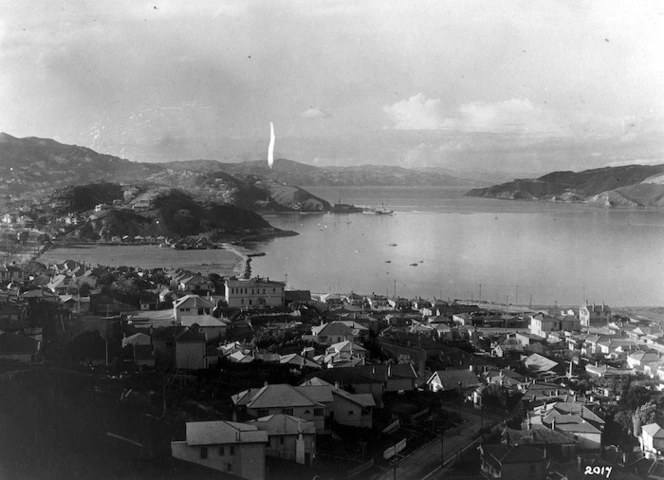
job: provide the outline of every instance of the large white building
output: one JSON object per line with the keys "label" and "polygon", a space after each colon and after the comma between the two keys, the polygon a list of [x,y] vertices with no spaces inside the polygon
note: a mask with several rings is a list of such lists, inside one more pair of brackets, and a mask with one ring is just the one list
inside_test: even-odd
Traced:
{"label": "large white building", "polygon": [[232,277],[225,280],[225,298],[229,307],[236,308],[258,308],[283,306],[285,302],[285,283],[273,281],[258,277],[251,279],[239,279]]}

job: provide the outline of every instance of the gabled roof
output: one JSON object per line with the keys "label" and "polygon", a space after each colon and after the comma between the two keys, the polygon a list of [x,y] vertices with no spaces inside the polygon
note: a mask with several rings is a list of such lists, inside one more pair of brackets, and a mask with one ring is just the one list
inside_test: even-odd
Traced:
{"label": "gabled roof", "polygon": [[552,430],[548,428],[536,428],[534,425],[532,429],[526,430],[516,430],[508,428],[504,430],[502,435],[505,442],[510,445],[566,445],[578,443],[574,438],[564,433]]}
{"label": "gabled roof", "polygon": [[284,364],[288,364],[300,367],[322,368],[321,366],[314,362],[295,353],[291,354],[285,355],[279,358],[279,363]]}
{"label": "gabled roof", "polygon": [[480,382],[477,376],[473,372],[468,369],[451,369],[449,370],[440,370],[435,372],[426,383],[430,383],[437,378],[439,381],[443,390],[449,390],[458,388],[460,383],[462,388],[466,388],[478,386]]}
{"label": "gabled roof", "polygon": [[353,342],[347,340],[345,341],[339,342],[331,345],[327,350],[328,351],[332,350],[338,352],[366,352],[367,350],[363,347]]}
{"label": "gabled roof", "polygon": [[333,321],[335,322],[325,323],[319,326],[312,326],[311,329],[313,335],[321,336],[342,335],[349,335],[353,334],[354,329],[339,321]]}
{"label": "gabled roof", "polygon": [[224,421],[208,421],[206,422],[186,422],[186,438],[187,444],[192,446],[199,445],[233,444],[248,443],[265,443],[269,440],[267,432],[260,430],[257,426],[243,423]]}
{"label": "gabled roof", "polygon": [[641,427],[643,432],[645,432],[654,438],[664,438],[664,429],[661,427],[656,423],[652,423]]}
{"label": "gabled roof", "polygon": [[539,372],[543,372],[548,371],[556,367],[558,363],[543,356],[536,353],[534,353],[528,357],[524,360],[524,364],[528,369],[533,370]]}
{"label": "gabled roof", "polygon": [[174,308],[207,308],[211,309],[215,307],[213,303],[204,298],[194,294],[190,294],[180,298],[174,302]]}
{"label": "gabled roof", "polygon": [[545,459],[543,450],[533,447],[522,445],[482,445],[481,448],[484,453],[492,457],[501,464],[512,463],[532,463],[545,460]]}
{"label": "gabled roof", "polygon": [[184,326],[192,326],[193,324],[197,324],[202,327],[226,327],[228,322],[210,315],[204,314],[206,315],[200,315],[182,316],[180,322]]}
{"label": "gabled roof", "polygon": [[258,389],[249,389],[232,396],[231,398],[236,405],[245,405],[250,409],[277,408],[281,408],[301,406],[321,407],[325,406],[307,397],[293,386],[285,384],[277,384],[275,385],[268,385]]}
{"label": "gabled roof", "polygon": [[314,422],[304,420],[300,418],[283,414],[276,414],[267,416],[248,422],[248,424],[253,425],[266,432],[268,436],[277,435],[296,435],[300,433],[307,434],[315,434],[316,430]]}
{"label": "gabled roof", "polygon": [[153,341],[156,340],[172,340],[187,329],[187,327],[181,326],[168,326],[162,328],[156,329],[152,336]]}

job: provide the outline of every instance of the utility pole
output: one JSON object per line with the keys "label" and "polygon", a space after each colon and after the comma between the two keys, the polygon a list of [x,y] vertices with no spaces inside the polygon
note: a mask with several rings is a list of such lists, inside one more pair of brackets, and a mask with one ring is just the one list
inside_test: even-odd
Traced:
{"label": "utility pole", "polygon": [[515,290],[515,305],[519,304],[518,303],[518,285],[516,285]]}
{"label": "utility pole", "polygon": [[397,296],[396,283],[396,280],[392,281],[394,282],[394,297],[396,300]]}
{"label": "utility pole", "polygon": [[481,303],[482,299],[482,285],[480,282],[479,287],[479,303]]}

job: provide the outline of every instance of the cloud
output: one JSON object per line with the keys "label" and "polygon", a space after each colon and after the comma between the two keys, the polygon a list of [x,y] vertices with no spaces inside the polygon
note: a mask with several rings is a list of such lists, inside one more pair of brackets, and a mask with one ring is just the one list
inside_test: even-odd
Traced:
{"label": "cloud", "polygon": [[471,102],[463,104],[456,108],[445,110],[440,99],[428,98],[425,94],[420,93],[405,100],[397,102],[392,105],[383,107],[383,111],[389,115],[394,124],[392,128],[398,130],[455,130],[467,132],[502,132],[559,133],[565,129],[564,124],[560,122],[556,113],[551,109],[533,104],[530,100],[514,98],[495,102]]}
{"label": "cloud", "polygon": [[310,119],[324,118],[329,116],[329,114],[320,110],[320,108],[316,107],[312,107],[300,113],[300,117]]}
{"label": "cloud", "polygon": [[442,103],[440,99],[427,98],[424,94],[418,93],[408,99],[383,107],[383,111],[389,116],[394,123],[394,129],[401,130],[434,130],[442,128],[445,123],[445,117],[442,110]]}

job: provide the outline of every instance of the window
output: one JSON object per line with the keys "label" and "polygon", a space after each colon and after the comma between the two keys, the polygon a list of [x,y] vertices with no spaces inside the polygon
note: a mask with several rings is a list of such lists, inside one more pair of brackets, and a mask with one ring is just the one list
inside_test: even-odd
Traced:
{"label": "window", "polygon": [[234,455],[235,453],[235,449],[234,445],[232,445],[228,448],[230,448],[230,455]]}
{"label": "window", "polygon": [[293,415],[293,408],[283,408],[282,410],[282,414],[291,415]]}
{"label": "window", "polygon": [[314,408],[314,416],[318,417],[320,416],[324,416],[324,408]]}
{"label": "window", "polygon": [[219,448],[219,456],[223,456],[224,454],[224,448],[225,447],[221,446]]}
{"label": "window", "polygon": [[361,414],[362,416],[366,416],[370,414],[370,410],[366,408],[364,408],[363,410],[362,408]]}
{"label": "window", "polygon": [[198,314],[201,315],[205,314],[204,313],[204,309],[203,308],[199,308],[198,310]]}
{"label": "window", "polygon": [[284,437],[282,436],[279,437],[280,441],[280,444],[283,445],[284,443]]}
{"label": "window", "polygon": [[244,304],[244,299],[241,299],[241,304]]}
{"label": "window", "polygon": [[208,457],[208,447],[204,446],[202,448],[201,446],[200,457],[202,459],[207,459]]}
{"label": "window", "polygon": [[249,305],[252,305],[252,299],[249,299]]}
{"label": "window", "polygon": [[354,415],[354,410],[349,410],[348,413],[350,415]]}

